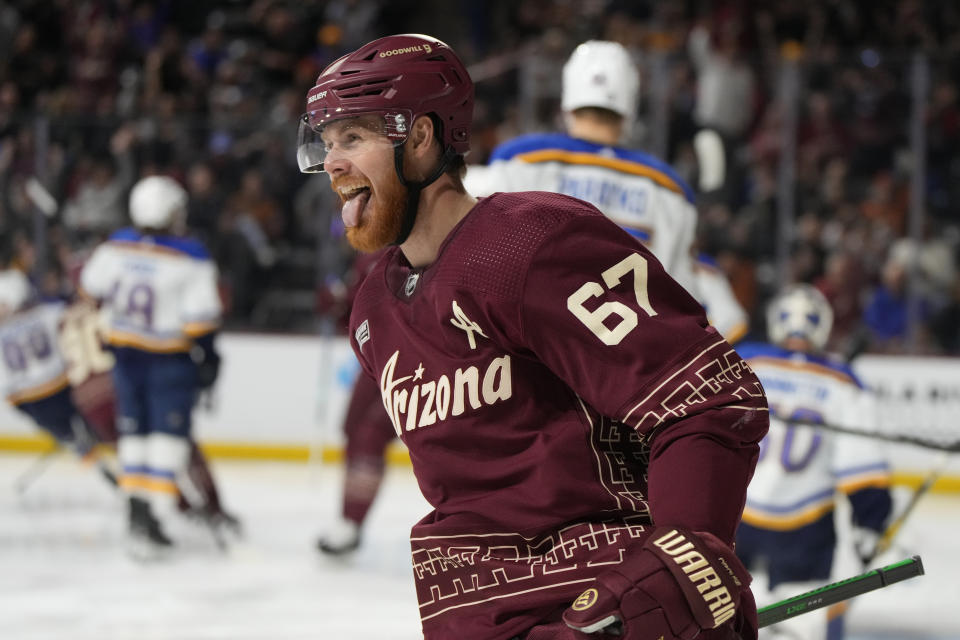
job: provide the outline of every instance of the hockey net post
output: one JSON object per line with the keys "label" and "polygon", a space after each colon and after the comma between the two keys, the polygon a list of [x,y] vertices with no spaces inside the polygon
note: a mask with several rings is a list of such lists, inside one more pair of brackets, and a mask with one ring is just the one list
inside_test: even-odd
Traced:
{"label": "hockey net post", "polygon": [[916,555],[910,558],[845,579],[841,580],[758,609],[759,627],[763,628],[806,613],[844,601],[849,599],[905,580],[924,575],[924,569],[920,556]]}

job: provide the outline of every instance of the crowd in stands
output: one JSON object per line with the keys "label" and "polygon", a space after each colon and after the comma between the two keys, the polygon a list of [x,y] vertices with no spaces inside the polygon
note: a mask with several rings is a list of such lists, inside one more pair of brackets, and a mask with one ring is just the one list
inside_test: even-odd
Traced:
{"label": "crowd in stands", "polygon": [[[634,52],[645,79],[635,143],[648,149],[659,132],[650,126],[657,109],[665,106],[667,139],[660,153],[694,183],[697,169],[691,139],[702,127],[716,130],[727,144],[727,181],[716,192],[702,194],[699,245],[726,272],[761,335],[764,305],[779,286],[776,237],[790,238],[789,280],[814,283],[833,303],[837,317],[830,347],[843,352],[866,338],[870,351],[960,354],[960,222],[955,210],[960,204],[960,106],[960,5],[918,0],[692,1],[419,0],[276,0],[184,2],[173,0],[0,0],[0,258],[31,273],[46,295],[70,295],[77,266],[104,235],[127,223],[126,198],[133,181],[150,173],[170,174],[183,182],[190,194],[189,224],[208,243],[220,267],[229,328],[314,331],[318,320],[336,314],[352,254],[344,245],[336,203],[323,178],[297,172],[294,140],[305,93],[325,65],[376,36],[409,31],[427,33],[448,41],[468,63],[477,81],[474,145],[467,162],[482,163],[496,143],[532,127],[558,130],[559,66],[576,44],[591,37],[618,40]],[[930,75],[923,121],[927,135],[922,240],[908,238],[912,170],[917,160],[910,155],[911,67],[915,52],[925,53]],[[800,71],[795,179],[792,184],[796,224],[778,229],[778,173],[784,141],[785,105],[777,98],[785,59],[795,61]],[[517,95],[531,56],[558,70],[538,104],[524,104]],[[53,199],[38,229],[38,187]]]}

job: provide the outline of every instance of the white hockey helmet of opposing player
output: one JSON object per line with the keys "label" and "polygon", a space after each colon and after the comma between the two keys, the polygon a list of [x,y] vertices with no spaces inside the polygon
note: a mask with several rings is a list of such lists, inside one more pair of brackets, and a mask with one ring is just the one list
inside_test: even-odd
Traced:
{"label": "white hockey helmet of opposing player", "polygon": [[21,309],[31,295],[31,286],[25,274],[18,269],[11,269],[0,271],[0,319],[5,317]]}
{"label": "white hockey helmet of opposing player", "polygon": [[767,310],[767,330],[770,341],[781,346],[788,338],[800,338],[808,341],[814,350],[822,350],[828,341],[833,321],[833,312],[829,303],[819,290],[809,284],[794,284],[776,296],[769,304]]}
{"label": "white hockey helmet of opposing player", "polygon": [[155,229],[167,229],[183,219],[188,199],[187,193],[178,182],[168,176],[148,176],[137,182],[130,193],[129,206],[130,217],[134,225],[140,228]]}
{"label": "white hockey helmet of opposing player", "polygon": [[568,112],[585,107],[597,107],[607,109],[624,117],[629,127],[636,113],[640,83],[639,70],[627,49],[618,42],[591,40],[579,45],[564,65],[561,107],[563,111]]}

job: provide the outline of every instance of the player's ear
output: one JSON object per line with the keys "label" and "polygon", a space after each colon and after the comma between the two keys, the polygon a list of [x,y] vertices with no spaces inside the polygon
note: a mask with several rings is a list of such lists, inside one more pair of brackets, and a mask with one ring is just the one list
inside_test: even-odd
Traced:
{"label": "player's ear", "polygon": [[420,116],[414,122],[406,142],[405,154],[407,159],[405,166],[405,172],[410,174],[406,177],[419,181],[424,180],[430,173],[440,155],[439,143],[436,142],[434,121],[428,116]]}
{"label": "player's ear", "polygon": [[428,116],[424,115],[417,118],[414,122],[408,139],[410,144],[411,149],[416,155],[421,156],[429,149],[434,137],[434,125],[432,119]]}

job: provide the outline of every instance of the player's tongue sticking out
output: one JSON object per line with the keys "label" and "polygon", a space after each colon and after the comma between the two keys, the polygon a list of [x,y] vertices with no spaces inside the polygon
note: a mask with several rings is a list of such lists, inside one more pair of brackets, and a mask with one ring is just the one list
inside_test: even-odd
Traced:
{"label": "player's tongue sticking out", "polygon": [[355,227],[359,225],[362,214],[370,196],[370,190],[364,190],[344,203],[341,211],[341,215],[343,222],[346,227]]}

